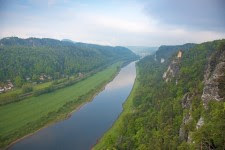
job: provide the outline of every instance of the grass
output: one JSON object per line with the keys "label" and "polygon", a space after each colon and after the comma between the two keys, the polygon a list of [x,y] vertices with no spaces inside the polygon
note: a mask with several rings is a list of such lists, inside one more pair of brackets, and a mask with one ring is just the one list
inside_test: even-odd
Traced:
{"label": "grass", "polygon": [[32,96],[22,101],[1,106],[0,109],[0,147],[4,147],[8,145],[15,140],[35,131],[40,128],[51,122],[58,120],[64,119],[67,115],[69,113],[84,103],[92,98],[94,94],[100,90],[107,82],[113,78],[118,70],[118,68],[123,63],[116,63],[106,69],[95,74],[71,86],[57,90],[53,92],[41,95],[36,97]]}
{"label": "grass", "polygon": [[[5,97],[15,94],[22,94],[22,88],[15,88],[17,89],[13,89],[12,91],[9,91],[5,93],[0,94],[0,98],[4,99],[2,98]],[[52,81],[49,81],[47,82],[35,85],[34,85],[33,89],[34,87],[34,90],[38,90],[43,89],[50,86],[52,83]]]}
{"label": "grass", "polygon": [[[85,73],[83,77],[79,77],[78,74],[73,75],[68,78],[62,78],[52,81],[50,81],[33,85],[33,91],[31,91],[27,93],[23,93],[23,92],[22,88],[15,88],[12,90],[5,93],[0,94],[0,106],[10,104],[8,103],[12,103],[20,101],[32,96],[37,96],[46,93],[52,92],[61,88],[64,88],[71,85],[76,83],[96,73],[101,71],[111,64],[106,64],[98,68],[87,73]],[[127,63],[125,62],[124,62],[123,65]],[[113,64],[112,62],[111,65]]]}
{"label": "grass", "polygon": [[[24,94],[22,90],[22,88],[16,88],[12,90],[5,93],[0,94],[0,104],[4,105],[5,104],[10,103],[8,102],[13,102],[16,100],[12,100],[17,98],[15,98],[17,94],[17,96]],[[51,86],[52,85],[52,81],[50,81],[43,83],[34,85],[33,88],[33,92],[44,89]]]}
{"label": "grass", "polygon": [[52,83],[52,81],[49,81],[47,82],[35,85],[34,87],[34,91],[43,89],[49,87]]}
{"label": "grass", "polygon": [[113,125],[103,136],[93,148],[93,150],[113,149],[115,148],[110,147],[110,148],[106,146],[110,145],[107,143],[113,142],[111,141],[116,139],[120,136],[121,130],[121,126],[123,126],[123,121],[124,119],[127,115],[128,114],[133,112],[133,99],[135,95],[135,92],[139,85],[139,83],[137,79],[138,77],[138,67],[137,69],[137,76],[132,90],[129,96],[126,101],[123,105],[123,111],[120,115],[119,117]]}

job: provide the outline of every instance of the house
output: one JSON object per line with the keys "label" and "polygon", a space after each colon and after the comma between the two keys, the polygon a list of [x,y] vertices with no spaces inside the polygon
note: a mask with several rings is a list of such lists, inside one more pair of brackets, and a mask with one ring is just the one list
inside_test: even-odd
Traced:
{"label": "house", "polygon": [[44,76],[42,74],[39,79],[43,81],[44,80]]}
{"label": "house", "polygon": [[14,87],[14,86],[11,81],[10,83],[9,81],[8,86],[12,88]]}
{"label": "house", "polygon": [[78,75],[81,79],[83,76],[84,75],[80,72],[79,71]]}
{"label": "house", "polygon": [[4,88],[0,87],[0,93],[2,93],[6,90]]}
{"label": "house", "polygon": [[161,58],[161,63],[164,63],[165,61],[165,59],[163,58]]}
{"label": "house", "polygon": [[1,87],[0,88],[0,93],[2,93],[13,89],[14,86],[10,80],[7,80],[8,83],[4,85]]}

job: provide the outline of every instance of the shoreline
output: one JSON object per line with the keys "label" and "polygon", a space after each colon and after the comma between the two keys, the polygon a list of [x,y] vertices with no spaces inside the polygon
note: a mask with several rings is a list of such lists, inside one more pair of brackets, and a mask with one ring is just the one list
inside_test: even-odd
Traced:
{"label": "shoreline", "polygon": [[136,75],[133,86],[130,93],[122,105],[123,109],[120,114],[119,114],[117,118],[110,128],[108,129],[107,130],[99,139],[97,139],[95,144],[91,146],[91,150],[95,150],[97,145],[102,142],[102,141],[109,133],[109,132],[113,130],[113,128],[116,128],[116,124],[120,123],[116,121],[118,121],[126,112],[125,111],[126,107],[125,109],[125,105],[129,105],[129,100],[131,96],[135,90],[136,87],[138,83],[137,84],[138,69],[136,65],[135,64],[136,71]]}
{"label": "shoreline", "polygon": [[[98,86],[102,86],[100,87],[96,91],[92,96],[87,98],[83,103],[79,104],[78,105],[77,107],[74,105],[76,108],[69,112],[70,113],[62,114],[64,113],[57,115],[61,117],[62,118],[55,118],[54,120],[50,120],[49,123],[46,124],[42,127],[20,138],[19,138],[12,142],[7,146],[2,148],[2,149],[0,147],[0,150],[5,150],[4,149],[8,150],[14,145],[20,141],[28,137],[33,135],[39,131],[48,127],[52,125],[61,121],[63,121],[69,119],[72,115],[72,114],[80,109],[86,104],[92,101],[94,98],[95,97],[101,92],[105,89],[106,85],[110,83],[119,73],[122,68],[126,66],[123,66],[123,63],[122,63],[117,71],[113,74],[112,75],[109,80],[102,83],[102,85],[101,84]],[[63,116],[60,116],[61,115]]]}

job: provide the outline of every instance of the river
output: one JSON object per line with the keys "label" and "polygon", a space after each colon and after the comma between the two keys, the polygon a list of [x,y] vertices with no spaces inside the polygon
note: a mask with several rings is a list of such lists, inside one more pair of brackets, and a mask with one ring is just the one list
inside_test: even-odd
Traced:
{"label": "river", "polygon": [[116,120],[122,111],[122,105],[125,101],[129,95],[132,89],[135,79],[136,75],[135,62],[133,62],[128,65],[122,68],[118,74],[111,82],[106,85],[104,90],[99,93],[92,101],[84,105],[76,112],[72,113],[71,117],[67,119],[54,124],[40,130],[34,134],[23,139],[12,145],[9,149],[16,150],[87,150],[91,148],[97,141],[112,125]]}

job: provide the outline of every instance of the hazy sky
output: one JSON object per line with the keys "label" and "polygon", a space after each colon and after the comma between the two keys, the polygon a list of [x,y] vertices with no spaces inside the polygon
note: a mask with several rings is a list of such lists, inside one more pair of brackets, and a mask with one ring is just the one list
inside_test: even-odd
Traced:
{"label": "hazy sky", "polygon": [[70,39],[75,41],[93,43],[108,45],[125,45],[123,46],[134,45],[157,46],[163,44],[180,44],[190,42],[196,42],[196,43],[218,39],[225,38],[225,0],[0,0],[0,38],[11,36],[16,36],[24,38],[31,37],[45,37],[59,39]]}

